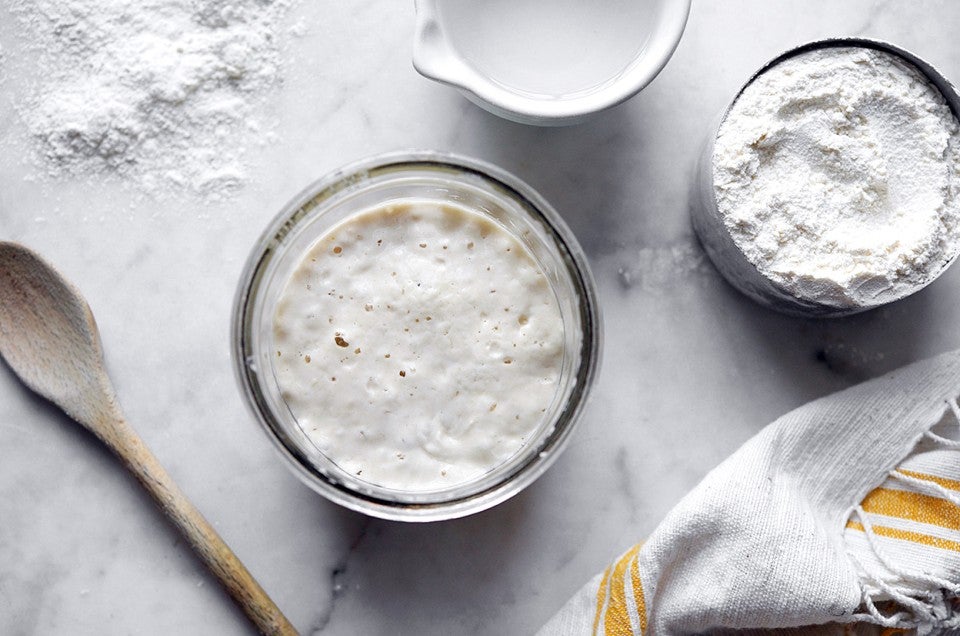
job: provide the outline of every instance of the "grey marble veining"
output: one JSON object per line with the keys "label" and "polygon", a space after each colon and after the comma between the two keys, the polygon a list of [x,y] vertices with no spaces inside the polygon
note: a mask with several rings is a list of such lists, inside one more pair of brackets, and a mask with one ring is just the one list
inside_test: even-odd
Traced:
{"label": "grey marble veining", "polygon": [[[268,107],[278,120],[278,143],[253,151],[260,168],[254,183],[229,202],[139,200],[110,183],[25,180],[30,169],[13,153],[0,153],[0,236],[23,241],[49,256],[87,295],[103,333],[107,362],[130,420],[167,468],[301,631],[308,634],[523,634],[533,632],[584,582],[623,549],[647,535],[675,502],[710,470],[765,424],[793,407],[914,360],[960,346],[960,268],[955,268],[926,290],[888,308],[837,321],[798,320],[764,311],[729,288],[705,260],[690,231],[687,212],[693,163],[716,116],[744,80],[767,59],[803,41],[839,34],[886,38],[922,56],[960,82],[960,2],[785,0],[696,0],[685,37],[665,71],[636,98],[577,127],[543,130],[502,121],[473,106],[453,90],[418,77],[409,64],[414,9],[407,3],[382,0],[361,3],[305,2],[293,13],[308,29],[285,46],[295,65]],[[235,283],[252,243],[279,207],[307,183],[343,163],[374,153],[406,148],[450,150],[494,162],[527,180],[554,204],[584,245],[599,286],[605,328],[604,364],[595,394],[572,444],[551,470],[520,496],[471,518],[425,526],[371,520],[328,503],[290,475],[241,403],[230,363],[228,326]],[[0,634],[248,634],[246,622],[135,485],[93,440],[54,409],[33,397],[4,369],[0,374]],[[0,85],[0,146],[24,135],[12,107],[29,82],[29,66],[19,62],[9,23],[0,17],[0,40],[5,62],[26,70]]]}

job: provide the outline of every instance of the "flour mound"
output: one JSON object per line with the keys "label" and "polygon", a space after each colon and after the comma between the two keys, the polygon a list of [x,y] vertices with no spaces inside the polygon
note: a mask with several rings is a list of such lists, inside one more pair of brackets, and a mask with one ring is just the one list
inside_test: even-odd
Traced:
{"label": "flour mound", "polygon": [[734,104],[721,127],[714,150],[714,182],[720,214],[736,244],[761,273],[796,296],[836,307],[868,307],[904,296],[933,279],[960,250],[960,134],[957,120],[939,91],[918,70],[894,55],[870,49],[841,47],[821,49],[796,55],[764,72],[747,87]]}
{"label": "flour mound", "polygon": [[264,103],[280,81],[279,27],[290,2],[282,0],[13,0],[12,11],[38,54],[37,83],[19,106],[19,113],[35,142],[35,160],[50,177],[112,174],[148,192],[187,191],[217,198],[246,182],[248,147],[267,143],[273,137],[264,124]]}

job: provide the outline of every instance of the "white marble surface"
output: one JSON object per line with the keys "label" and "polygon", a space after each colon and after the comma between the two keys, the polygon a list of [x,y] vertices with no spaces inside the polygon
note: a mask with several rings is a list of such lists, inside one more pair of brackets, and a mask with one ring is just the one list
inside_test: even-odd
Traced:
{"label": "white marble surface", "polygon": [[[489,116],[451,90],[423,79],[410,67],[413,3],[387,0],[348,3],[309,0],[293,12],[309,29],[286,45],[295,64],[269,106],[279,122],[279,142],[255,152],[260,168],[252,185],[228,202],[212,205],[188,199],[148,199],[131,209],[125,192],[99,182],[24,180],[31,168],[7,149],[0,155],[0,237],[24,241],[52,259],[86,294],[102,329],[107,361],[130,420],[168,469],[304,634],[521,634],[533,632],[580,585],[621,550],[648,534],[674,503],[710,469],[770,420],[801,403],[916,359],[960,346],[960,267],[909,300],[860,316],[831,322],[790,319],[764,311],[729,289],[702,257],[687,223],[691,166],[711,122],[742,81],[773,54],[800,42],[829,35],[868,35],[889,39],[925,57],[955,81],[960,79],[960,2],[789,0],[696,0],[680,49],[660,76],[635,99],[576,128],[531,129]],[[426,526],[375,521],[336,507],[300,484],[285,468],[241,402],[232,372],[228,336],[231,302],[242,262],[266,222],[301,186],[341,164],[374,153],[413,147],[455,151],[495,162],[528,181],[557,207],[586,248],[599,287],[606,328],[605,364],[592,401],[570,448],[541,480],[511,501],[471,518]],[[242,617],[112,457],[56,410],[31,396],[6,368],[0,370],[0,634],[236,634],[250,631]],[[18,80],[0,86],[0,148],[23,132],[12,107],[27,84]],[[9,63],[21,63],[8,18],[0,16],[0,42]]]}

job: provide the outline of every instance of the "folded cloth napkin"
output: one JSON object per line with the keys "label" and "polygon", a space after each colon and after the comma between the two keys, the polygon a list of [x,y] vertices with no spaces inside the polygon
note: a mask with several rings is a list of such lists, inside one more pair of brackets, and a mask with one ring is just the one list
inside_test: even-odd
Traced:
{"label": "folded cloth napkin", "polygon": [[959,351],[915,364],[796,409],[765,428],[713,471],[669,513],[646,542],[632,547],[579,591],[539,633],[543,636],[561,634],[638,634],[658,636],[821,626],[815,633],[898,633],[899,629],[933,635],[960,628],[960,389],[960,355]]}

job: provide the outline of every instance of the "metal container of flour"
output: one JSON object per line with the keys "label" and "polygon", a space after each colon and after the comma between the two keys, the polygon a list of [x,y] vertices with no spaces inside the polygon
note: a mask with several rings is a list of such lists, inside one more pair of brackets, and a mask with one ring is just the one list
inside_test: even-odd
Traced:
{"label": "metal container of flour", "polygon": [[[805,243],[814,246],[813,251],[829,252],[837,242],[834,228],[819,236],[798,212],[795,224],[783,225],[778,209],[791,206],[793,200],[772,188],[752,216],[721,201],[727,184],[718,184],[718,157],[725,149],[724,127],[744,93],[769,71],[781,63],[835,55],[878,52],[905,73],[919,74],[920,82],[904,82],[907,98],[921,90],[940,93],[939,116],[952,118],[954,123],[933,135],[950,153],[941,176],[944,182],[939,185],[951,207],[960,189],[960,161],[953,156],[960,151],[955,119],[960,118],[960,97],[952,84],[925,60],[895,45],[871,39],[835,38],[805,44],[775,57],[752,76],[737,93],[709,135],[697,167],[696,201],[692,207],[692,224],[704,248],[722,275],[736,288],[756,302],[786,314],[810,317],[833,317],[854,314],[906,297],[934,281],[956,258],[960,249],[960,211],[931,220],[931,237],[917,236],[915,250],[887,265],[893,277],[893,284],[880,283],[866,274],[843,272],[833,281],[829,275],[787,272],[777,259],[786,249]],[[856,138],[862,131],[845,129],[849,122],[863,124],[867,115],[846,103],[834,109],[838,114],[830,121],[828,109],[817,113],[816,132],[825,131],[823,140],[817,137],[795,152],[817,154],[817,172],[791,171],[789,164],[781,168],[780,182],[793,179],[800,196],[816,197],[803,191],[823,193],[816,205],[825,227],[834,216],[842,223],[847,210],[841,195],[849,181],[865,210],[908,209],[899,204],[910,199],[887,187],[887,176],[896,174],[896,166],[860,152],[859,147],[843,147],[844,135]],[[780,148],[797,140],[779,138],[781,130],[757,134],[743,149],[744,175],[732,188],[753,187],[764,162],[782,161]],[[849,263],[842,264],[848,271],[869,260],[871,248],[879,255],[901,247],[910,237],[896,235],[895,227],[882,228],[877,220],[878,233],[846,231],[851,243]],[[810,90],[789,105],[769,110],[784,119],[801,116],[795,105],[833,99],[826,89],[830,77],[813,75]],[[913,254],[935,242],[939,248],[924,253],[926,260],[918,274],[911,271]],[[822,174],[835,163],[843,178],[838,185]],[[876,183],[863,184],[850,176],[865,173],[869,182],[870,171],[876,172]],[[910,232],[923,224],[907,218],[905,222]],[[804,252],[791,253],[794,262],[803,262]],[[775,220],[781,224],[770,231]],[[838,93],[847,93],[844,85]]]}
{"label": "metal container of flour", "polygon": [[458,88],[467,98],[496,115],[517,122],[538,125],[565,125],[580,122],[589,115],[621,103],[649,84],[667,63],[682,36],[692,0],[604,0],[595,3],[578,0],[416,0],[417,21],[412,64],[423,76]]}

